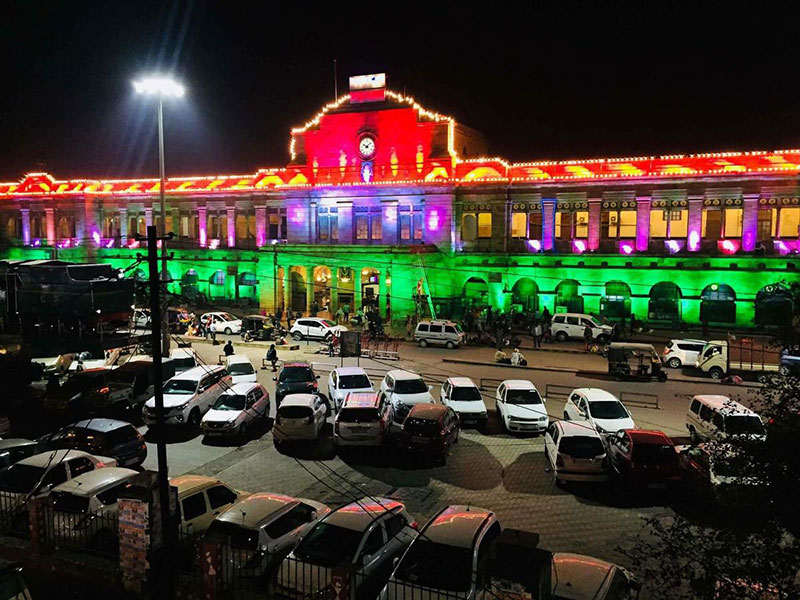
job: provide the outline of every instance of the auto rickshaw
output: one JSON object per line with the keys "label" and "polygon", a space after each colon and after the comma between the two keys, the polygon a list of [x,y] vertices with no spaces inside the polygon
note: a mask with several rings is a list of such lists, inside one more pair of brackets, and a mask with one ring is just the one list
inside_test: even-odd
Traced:
{"label": "auto rickshaw", "polygon": [[283,328],[274,326],[272,320],[268,317],[261,315],[250,315],[242,318],[242,325],[240,335],[243,341],[275,341],[285,335],[285,331]]}
{"label": "auto rickshaw", "polygon": [[660,357],[651,344],[614,342],[607,347],[608,372],[617,380],[627,379],[667,381],[667,373],[663,369]]}

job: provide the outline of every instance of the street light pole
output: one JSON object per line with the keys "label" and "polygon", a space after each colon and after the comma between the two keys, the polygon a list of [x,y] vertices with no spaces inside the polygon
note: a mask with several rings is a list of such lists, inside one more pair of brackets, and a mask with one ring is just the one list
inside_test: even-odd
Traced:
{"label": "street light pole", "polygon": [[[166,227],[166,212],[165,189],[166,182],[165,171],[164,144],[163,121],[163,94],[159,93],[158,98],[158,127],[159,161],[160,183],[159,187],[160,197],[160,210],[161,230],[159,233],[161,240],[161,278],[165,290],[169,278],[167,266]],[[170,349],[169,324],[169,314],[165,311],[164,317],[161,321],[161,348],[163,356],[168,357]],[[167,307],[166,301],[163,308]],[[168,294],[165,294],[165,298],[168,298]]]}

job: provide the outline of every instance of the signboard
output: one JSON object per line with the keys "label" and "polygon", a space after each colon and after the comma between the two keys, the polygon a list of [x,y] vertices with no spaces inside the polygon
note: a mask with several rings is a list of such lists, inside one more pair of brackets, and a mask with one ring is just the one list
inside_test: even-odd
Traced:
{"label": "signboard", "polygon": [[386,87],[386,77],[385,73],[379,73],[375,74],[371,74],[352,76],[349,79],[350,91],[361,90],[370,90],[384,88]]}
{"label": "signboard", "polygon": [[361,334],[357,331],[342,331],[340,338],[340,355],[342,358],[351,357],[361,357]]}

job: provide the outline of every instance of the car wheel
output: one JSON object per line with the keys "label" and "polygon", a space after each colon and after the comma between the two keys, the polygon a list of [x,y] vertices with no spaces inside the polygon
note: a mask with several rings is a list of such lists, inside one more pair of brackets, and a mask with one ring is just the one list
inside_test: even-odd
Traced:
{"label": "car wheel", "polygon": [[447,341],[445,345],[447,349],[453,349],[454,347],[454,345],[452,341]]}
{"label": "car wheel", "polygon": [[292,338],[296,341],[300,341],[303,339],[303,335],[298,331],[296,331],[291,333]]}
{"label": "car wheel", "polygon": [[722,369],[718,367],[714,367],[709,370],[709,375],[710,375],[712,379],[718,380],[722,379],[724,373]]}
{"label": "car wheel", "polygon": [[428,346],[428,342],[424,339],[420,339],[419,342],[419,346],[423,348],[427,347]]}
{"label": "car wheel", "polygon": [[247,426],[246,422],[243,422],[240,426],[239,430],[239,434],[241,438],[247,438]]}
{"label": "car wheel", "polygon": [[561,342],[565,342],[568,338],[568,335],[563,331],[558,331],[555,336],[557,341]]}
{"label": "car wheel", "polygon": [[201,418],[200,411],[196,408],[190,412],[189,417],[187,421],[187,425],[189,429],[196,429],[200,426]]}
{"label": "car wheel", "polygon": [[785,365],[781,365],[779,369],[779,374],[784,377],[789,375],[790,374],[790,370],[789,366]]}
{"label": "car wheel", "polygon": [[603,334],[598,336],[597,337],[595,341],[599,344],[601,345],[605,345],[608,343],[609,339],[607,335]]}
{"label": "car wheel", "polygon": [[669,367],[675,369],[680,368],[682,364],[680,359],[676,357],[674,357],[669,359],[668,363],[667,363]]}
{"label": "car wheel", "polygon": [[224,330],[224,334],[229,335],[231,335],[232,331],[230,327],[226,327]]}

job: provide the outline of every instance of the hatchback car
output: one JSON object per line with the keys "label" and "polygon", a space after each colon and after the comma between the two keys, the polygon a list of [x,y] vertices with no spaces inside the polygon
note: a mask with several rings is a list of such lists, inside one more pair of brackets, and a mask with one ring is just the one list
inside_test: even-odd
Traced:
{"label": "hatchback car", "polygon": [[607,469],[608,463],[606,449],[600,436],[594,429],[585,425],[572,422],[559,421],[550,424],[545,435],[545,455],[551,467],[555,481],[559,486],[567,482],[605,482],[608,478]]}
{"label": "hatchback car", "polygon": [[402,423],[413,405],[423,403],[435,403],[430,391],[432,386],[427,385],[421,376],[410,371],[397,369],[387,372],[381,383],[380,391],[384,393],[393,407],[395,423]]}
{"label": "hatchback car", "polygon": [[427,456],[435,459],[440,464],[444,465],[452,445],[458,442],[460,430],[459,418],[452,408],[439,404],[419,404],[412,407],[403,424],[403,428],[400,438],[400,445],[404,451],[420,456]]}
{"label": "hatchback car", "polygon": [[633,574],[618,565],[588,556],[568,553],[553,553],[551,581],[553,598],[561,600],[635,600],[638,596],[641,585]]}
{"label": "hatchback car", "polygon": [[496,402],[498,414],[505,429],[510,432],[531,433],[544,433],[550,422],[544,404],[545,400],[541,397],[536,388],[529,380],[506,380],[499,385],[496,391]]}
{"label": "hatchback car", "polygon": [[600,343],[605,343],[610,340],[613,330],[611,326],[602,324],[590,315],[578,313],[561,313],[553,316],[551,323],[551,332],[555,339],[561,342],[565,341],[570,338],[584,339],[585,330],[588,326],[592,332],[592,337]]}
{"label": "hatchback car", "polygon": [[295,321],[290,330],[290,335],[297,341],[308,339],[327,340],[335,334],[338,335],[342,332],[347,331],[347,327],[339,325],[328,319],[316,318],[300,318]]}
{"label": "hatchback car", "polygon": [[663,362],[671,368],[692,367],[696,366],[698,358],[704,347],[707,342],[703,340],[685,339],[673,339],[664,347]]}
{"label": "hatchback car", "polygon": [[407,514],[405,506],[398,501],[382,498],[363,498],[332,511],[316,524],[282,563],[277,575],[278,595],[293,597],[320,597],[332,589],[335,568],[344,565],[350,565],[354,571],[349,584],[357,597],[375,597],[391,572],[394,559],[400,556],[416,536],[416,522]]}
{"label": "hatchback car", "polygon": [[55,433],[44,438],[52,448],[74,449],[84,451],[91,454],[107,456],[114,458],[119,466],[136,467],[143,463],[147,455],[147,448],[142,436],[134,426],[127,422],[110,419],[96,418],[77,422],[67,426]]}
{"label": "hatchback car", "polygon": [[252,363],[248,357],[244,355],[234,355],[226,357],[226,371],[231,378],[232,384],[243,383],[256,383],[257,379],[256,371]]}
{"label": "hatchback car", "polygon": [[272,380],[277,382],[275,395],[276,405],[279,407],[285,396],[292,394],[302,393],[309,394],[316,394],[318,390],[318,381],[319,377],[314,372],[310,364],[305,362],[288,362],[283,365],[279,374]]}
{"label": "hatchback car", "polygon": [[237,334],[241,331],[242,321],[238,317],[226,312],[211,312],[203,314],[200,318],[200,322],[206,323],[210,316],[211,321],[210,330],[217,333],[232,334]]}
{"label": "hatchback car", "polygon": [[384,393],[364,392],[351,392],[345,399],[341,409],[335,417],[333,438],[335,446],[380,446],[384,444],[388,437],[393,419],[392,405],[386,400]]}
{"label": "hatchback car", "polygon": [[630,412],[615,396],[605,390],[594,388],[577,388],[571,393],[565,405],[564,420],[586,421],[601,434],[612,434],[622,429],[635,429],[636,427]]}
{"label": "hatchback car", "polygon": [[238,435],[242,437],[246,437],[248,429],[260,421],[264,421],[269,417],[270,407],[270,399],[269,394],[263,386],[257,383],[237,383],[221,394],[201,421],[201,430],[205,436],[229,436]]}
{"label": "hatchback car", "polygon": [[500,522],[492,511],[469,505],[453,505],[443,509],[433,516],[406,550],[380,595],[380,600],[398,600],[406,598],[431,598],[473,599],[477,597],[485,580],[485,572],[492,545],[502,532]]}
{"label": "hatchback car", "polygon": [[182,532],[191,536],[201,533],[207,529],[212,522],[214,518],[232,506],[238,501],[251,494],[233,488],[216,478],[197,475],[183,475],[170,479],[170,485],[177,487],[178,502],[180,521],[180,528]]}
{"label": "hatchback car", "polygon": [[241,500],[215,518],[204,535],[205,539],[223,543],[232,550],[227,557],[238,577],[257,578],[266,574],[283,560],[315,523],[331,511],[327,506],[319,502],[270,493],[255,493]]}
{"label": "hatchback car", "polygon": [[627,488],[665,489],[680,482],[680,471],[679,458],[672,440],[661,431],[635,429],[633,430],[620,430],[608,438],[608,451],[612,475]]}
{"label": "hatchback car", "polygon": [[481,392],[477,385],[468,377],[450,377],[443,383],[440,394],[440,398],[443,403],[451,408],[458,414],[462,426],[475,425],[483,428],[487,422],[487,409]]}
{"label": "hatchback car", "polygon": [[19,461],[6,469],[0,472],[0,493],[6,497],[45,496],[56,486],[77,476],[100,468],[116,466],[116,461],[112,458],[92,455],[79,450],[61,449],[41,453]]}
{"label": "hatchback car", "polygon": [[339,367],[330,371],[328,378],[328,396],[334,410],[338,411],[341,407],[344,400],[350,393],[365,392],[373,392],[374,390],[372,382],[364,369],[360,367]]}
{"label": "hatchback car", "polygon": [[276,444],[289,441],[315,440],[319,438],[326,421],[327,410],[324,401],[316,394],[292,394],[285,397],[283,403],[278,406],[272,432]]}

